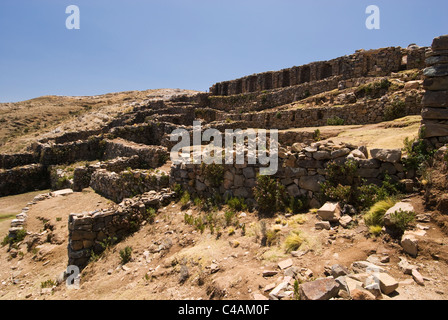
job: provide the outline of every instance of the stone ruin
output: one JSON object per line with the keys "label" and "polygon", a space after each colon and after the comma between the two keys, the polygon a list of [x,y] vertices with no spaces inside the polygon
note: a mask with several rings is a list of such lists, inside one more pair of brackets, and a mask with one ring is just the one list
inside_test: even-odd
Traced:
{"label": "stone ruin", "polygon": [[[352,55],[275,72],[269,72],[215,84],[208,93],[173,97],[168,100],[151,100],[132,103],[130,112],[123,114],[94,130],[56,133],[36,142],[25,153],[0,155],[0,196],[22,193],[37,189],[54,188],[63,177],[63,188],[70,188],[77,192],[88,187],[118,204],[100,211],[69,215],[69,263],[84,267],[92,255],[101,252],[104,241],[110,238],[122,238],[146,218],[149,211],[169,201],[175,195],[169,188],[176,184],[182,185],[188,191],[205,197],[217,194],[253,199],[252,189],[256,184],[256,177],[261,165],[224,165],[223,179],[219,186],[213,185],[201,171],[200,165],[172,165],[169,171],[158,170],[169,161],[169,151],[176,142],[170,141],[169,134],[180,126],[192,133],[192,121],[201,119],[204,129],[215,128],[219,130],[256,128],[273,129],[286,129],[326,125],[329,118],[338,116],[348,124],[365,124],[385,121],[384,110],[391,102],[382,84],[390,85],[390,79],[396,79],[406,91],[403,115],[423,114],[423,131],[429,140],[440,144],[446,142],[446,117],[442,117],[446,109],[446,55],[447,47],[446,37],[435,40],[431,52],[424,47],[390,48],[366,51],[361,50]],[[386,175],[412,189],[415,172],[404,171],[401,150],[371,150],[346,143],[314,142],[312,134],[287,130],[280,133],[279,171],[274,175],[285,187],[290,196],[308,198],[312,207],[320,206],[320,183],[326,180],[325,168],[329,161],[341,163],[351,159],[357,163],[360,176],[370,183],[380,184]],[[425,66],[425,52],[428,57],[424,85],[427,90],[422,106],[423,91],[420,82],[414,78],[408,79],[407,70],[416,70],[417,79]],[[26,226],[27,207],[11,224],[10,236],[14,237],[17,232]],[[356,87],[369,88],[369,97],[362,89],[350,94],[338,91]],[[310,108],[288,108],[298,102],[312,104]],[[59,167],[73,165],[72,172]],[[81,161],[89,161],[81,166],[76,164]]]}

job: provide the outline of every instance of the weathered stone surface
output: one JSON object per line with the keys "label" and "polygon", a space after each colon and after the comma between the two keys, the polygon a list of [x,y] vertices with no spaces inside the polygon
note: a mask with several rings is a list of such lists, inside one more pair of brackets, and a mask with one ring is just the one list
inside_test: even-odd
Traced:
{"label": "weathered stone surface", "polygon": [[417,269],[418,267],[415,265],[410,264],[406,258],[402,257],[400,257],[400,262],[398,263],[398,267],[402,270],[404,274],[411,275],[413,269]]}
{"label": "weathered stone surface", "polygon": [[438,65],[436,66],[432,66],[425,68],[423,72],[424,76],[429,77],[443,77],[448,76],[448,65]]}
{"label": "weathered stone surface", "polygon": [[282,270],[289,268],[293,265],[293,263],[292,259],[286,259],[288,260],[284,260],[278,263],[278,267]]}
{"label": "weathered stone surface", "polygon": [[416,80],[418,81],[410,81],[406,82],[404,89],[406,90],[419,89],[421,84],[422,84],[422,81]]}
{"label": "weathered stone surface", "polygon": [[348,269],[345,267],[339,264],[336,264],[331,267],[331,276],[336,279],[336,278],[347,275],[350,273]]}
{"label": "weathered stone surface", "polygon": [[324,176],[318,175],[314,175],[316,176],[305,176],[300,178],[299,180],[299,184],[300,188],[311,191],[315,192],[319,192],[321,189],[320,183],[324,182],[325,180]]}
{"label": "weathered stone surface", "polygon": [[438,108],[426,107],[422,109],[422,118],[425,119],[429,119],[444,120],[448,119],[448,108]]}
{"label": "weathered stone surface", "polygon": [[423,137],[426,138],[437,137],[448,136],[448,124],[438,122],[437,120],[426,120],[422,121],[422,127]]}
{"label": "weathered stone surface", "polygon": [[346,215],[342,216],[339,220],[339,224],[344,228],[347,228],[353,220],[353,218],[352,217],[348,215]]}
{"label": "weathered stone surface", "polygon": [[431,48],[435,51],[438,50],[448,50],[448,35],[441,35],[441,36],[434,38],[432,44]]}
{"label": "weathered stone surface", "polygon": [[412,235],[408,234],[404,234],[402,238],[400,243],[404,251],[410,255],[414,257],[417,256],[418,252],[418,241],[416,237]]}
{"label": "weathered stone surface", "polygon": [[289,185],[286,189],[289,195],[293,197],[297,197],[301,195],[299,187],[295,184]]}
{"label": "weathered stone surface", "polygon": [[300,296],[302,300],[328,300],[332,298],[337,296],[339,289],[339,284],[332,278],[327,278],[318,280],[301,284],[299,288]]}
{"label": "weathered stone surface", "polygon": [[381,162],[379,160],[375,159],[367,159],[365,160],[358,160],[358,164],[361,170],[362,169],[376,169],[380,167],[381,166]]}
{"label": "weathered stone surface", "polygon": [[338,203],[326,202],[317,212],[318,216],[324,221],[335,222],[339,220],[341,215],[341,209]]}
{"label": "weathered stone surface", "polygon": [[411,274],[415,282],[419,285],[423,286],[425,285],[424,282],[423,276],[419,273],[417,269],[412,269]]}
{"label": "weathered stone surface", "polygon": [[444,91],[426,91],[423,97],[422,101],[422,105],[428,107],[448,107],[448,91],[446,90]]}
{"label": "weathered stone surface", "polygon": [[374,275],[375,279],[379,282],[382,293],[388,295],[392,293],[398,288],[399,284],[395,279],[386,273],[380,272],[382,273],[375,273]]}
{"label": "weathered stone surface", "polygon": [[371,149],[370,151],[372,158],[377,159],[382,161],[395,163],[401,160],[402,153],[401,149]]}
{"label": "weathered stone surface", "polygon": [[326,221],[320,221],[315,224],[315,229],[318,230],[330,230],[331,228],[330,222]]}
{"label": "weathered stone surface", "polygon": [[431,66],[439,64],[448,64],[448,56],[431,56],[426,59],[425,62],[427,66]]}
{"label": "weathered stone surface", "polygon": [[326,160],[331,159],[331,153],[327,151],[318,151],[314,153],[313,154],[313,158],[317,160]]}
{"label": "weathered stone surface", "polygon": [[376,300],[376,297],[370,292],[360,287],[357,287],[350,292],[351,298],[354,300]]}
{"label": "weathered stone surface", "polygon": [[353,271],[357,273],[376,272],[383,272],[387,271],[383,268],[367,261],[355,261],[357,262],[353,262],[351,267]]}
{"label": "weathered stone surface", "polygon": [[448,90],[448,77],[437,77],[429,78],[429,77],[424,80],[423,85],[426,90],[437,91],[441,91]]}
{"label": "weathered stone surface", "polygon": [[331,152],[331,158],[334,159],[348,155],[350,153],[350,149],[348,148],[341,148],[341,149]]}

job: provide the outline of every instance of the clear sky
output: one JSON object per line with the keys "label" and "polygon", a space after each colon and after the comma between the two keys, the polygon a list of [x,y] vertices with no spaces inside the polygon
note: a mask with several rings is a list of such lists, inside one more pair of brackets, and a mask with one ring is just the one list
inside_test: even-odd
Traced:
{"label": "clear sky", "polygon": [[[269,70],[278,70],[315,61],[326,60],[353,53],[358,49],[370,49],[391,46],[405,47],[411,43],[429,47],[434,37],[448,33],[448,0],[442,0],[317,0],[311,1],[289,0],[67,0],[0,0],[0,102],[14,102],[44,95],[93,95],[120,91],[165,88],[176,88],[206,91],[213,83]],[[368,16],[365,12],[368,5],[377,5],[380,9],[380,30],[368,30],[364,24]],[[80,10],[80,30],[68,30],[65,23],[68,16],[65,12],[68,5],[77,5]]]}

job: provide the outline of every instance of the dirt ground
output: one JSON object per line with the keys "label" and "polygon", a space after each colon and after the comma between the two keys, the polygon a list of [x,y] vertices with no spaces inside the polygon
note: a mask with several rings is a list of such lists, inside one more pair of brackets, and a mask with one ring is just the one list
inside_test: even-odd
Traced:
{"label": "dirt ground", "polygon": [[[199,210],[193,206],[183,211],[179,203],[173,202],[160,210],[154,224],[145,224],[138,232],[106,250],[97,261],[91,263],[82,271],[80,290],[69,289],[62,283],[53,288],[42,289],[41,284],[48,280],[56,281],[58,277],[67,267],[67,220],[70,213],[92,210],[109,206],[109,201],[96,194],[90,188],[82,192],[37,202],[29,211],[27,231],[37,233],[47,232],[43,224],[46,220],[54,226],[52,243],[47,242],[28,252],[25,245],[20,245],[18,250],[24,252],[11,259],[6,246],[0,248],[0,299],[121,299],[177,300],[186,299],[252,299],[255,293],[266,294],[263,289],[267,286],[281,281],[283,275],[276,264],[291,257],[294,266],[312,271],[311,279],[324,277],[325,266],[330,266],[337,263],[349,267],[355,261],[364,260],[373,253],[389,254],[390,262],[381,265],[401,284],[395,293],[384,299],[405,300],[446,300],[448,296],[448,241],[445,235],[434,222],[420,223],[428,227],[427,234],[420,242],[421,248],[418,258],[407,257],[409,262],[419,266],[419,270],[425,279],[425,286],[420,286],[398,268],[399,257],[406,256],[397,241],[386,238],[370,238],[362,221],[350,229],[337,228],[319,231],[315,230],[314,225],[318,220],[314,212],[287,217],[282,215],[264,219],[268,229],[278,229],[278,240],[269,247],[260,246],[260,217],[254,212],[238,213],[237,224],[246,226],[244,235],[241,228],[236,227],[233,234],[229,226],[213,232],[207,229],[202,233],[192,226],[186,224],[184,218],[185,212],[197,217]],[[306,240],[299,250],[304,254],[296,258],[284,250],[283,243],[285,238],[290,232],[300,230]],[[127,246],[132,247],[132,260],[125,265],[121,265],[119,252]],[[420,195],[414,195],[411,199],[418,214],[426,212]],[[277,274],[271,277],[263,277],[262,273],[267,270],[277,270]],[[217,239],[219,231],[222,235]]]}

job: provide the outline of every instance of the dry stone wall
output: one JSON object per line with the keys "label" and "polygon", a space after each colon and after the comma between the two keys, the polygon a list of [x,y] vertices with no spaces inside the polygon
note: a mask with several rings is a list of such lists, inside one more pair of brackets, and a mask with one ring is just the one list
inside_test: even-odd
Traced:
{"label": "dry stone wall", "polygon": [[90,186],[99,194],[115,202],[120,202],[125,198],[127,198],[153,190],[159,191],[160,190],[169,187],[169,176],[163,172],[156,172],[152,170],[126,170],[118,173],[108,171],[105,169],[99,169],[94,172],[91,177]]}
{"label": "dry stone wall", "polygon": [[424,81],[424,86],[426,90],[422,103],[423,107],[422,112],[422,133],[423,137],[429,139],[434,146],[439,147],[448,142],[448,35],[444,35],[433,39],[432,47],[426,54],[426,60],[427,68],[423,71],[426,78]]}
{"label": "dry stone wall", "polygon": [[97,255],[103,251],[108,243],[117,242],[136,230],[148,218],[150,208],[156,209],[160,206],[169,203],[174,195],[169,189],[165,189],[158,193],[154,191],[129,199],[123,200],[120,204],[113,207],[91,212],[79,213],[70,213],[68,226],[69,230],[68,257],[69,259],[68,264],[84,268],[88,263],[93,253]]}
{"label": "dry stone wall", "polygon": [[267,72],[253,75],[230,81],[226,81],[215,84],[210,89],[211,94],[217,96],[237,95],[237,94],[282,88],[325,79],[335,76],[340,76],[344,79],[365,77],[368,76],[385,76],[397,71],[424,67],[424,60],[425,48],[412,46],[407,49],[403,49],[399,47],[393,47],[367,51],[361,50],[351,55],[342,57],[328,61],[316,62],[298,67],[295,67],[274,72]]}
{"label": "dry stone wall", "polygon": [[40,164],[33,164],[6,170],[0,169],[0,196],[5,196],[23,193],[36,190],[42,190],[50,187],[50,182],[49,173],[46,167]]}
{"label": "dry stone wall", "polygon": [[160,146],[150,146],[134,143],[121,139],[117,139],[113,140],[104,140],[105,147],[104,148],[104,159],[114,159],[118,157],[130,157],[136,155],[140,158],[141,164],[148,168],[156,168],[162,165],[166,162],[169,157],[169,154],[167,148]]}
{"label": "dry stone wall", "polygon": [[[368,150],[364,147],[357,147],[350,144],[344,144],[336,145],[331,142],[322,143],[318,142],[307,146],[295,143],[290,150],[280,148],[279,155],[279,167],[277,172],[273,177],[277,179],[285,186],[288,193],[294,197],[307,197],[313,207],[319,207],[321,188],[320,184],[326,181],[327,172],[325,168],[330,160],[342,164],[350,158],[357,162],[359,175],[369,183],[380,185],[387,174],[395,182],[414,178],[414,172],[406,172],[401,160],[402,153],[400,149],[371,149],[371,158],[368,158]],[[181,185],[185,190],[208,198],[217,192],[225,197],[233,196],[251,199],[253,195],[252,189],[256,186],[256,177],[261,166],[245,164],[241,165],[233,164],[223,164],[224,171],[221,183],[217,186],[209,181],[200,164],[179,164],[171,166],[171,183]]]}

